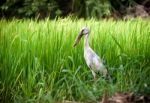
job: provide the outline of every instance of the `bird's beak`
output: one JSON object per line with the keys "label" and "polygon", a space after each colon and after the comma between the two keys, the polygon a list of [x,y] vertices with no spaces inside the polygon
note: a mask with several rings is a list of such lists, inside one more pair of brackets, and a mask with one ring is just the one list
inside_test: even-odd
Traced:
{"label": "bird's beak", "polygon": [[73,46],[74,47],[78,44],[80,40],[83,35],[82,32],[80,32],[77,37]]}

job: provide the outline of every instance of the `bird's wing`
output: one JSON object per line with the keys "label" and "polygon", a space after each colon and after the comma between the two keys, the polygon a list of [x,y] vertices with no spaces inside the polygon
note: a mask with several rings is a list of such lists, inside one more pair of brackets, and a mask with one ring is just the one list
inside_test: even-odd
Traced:
{"label": "bird's wing", "polygon": [[106,71],[106,69],[102,61],[98,55],[91,49],[90,51],[93,53],[91,53],[92,55],[92,60],[91,65],[92,69],[94,69],[96,71],[101,71],[99,72],[103,71],[101,72]]}

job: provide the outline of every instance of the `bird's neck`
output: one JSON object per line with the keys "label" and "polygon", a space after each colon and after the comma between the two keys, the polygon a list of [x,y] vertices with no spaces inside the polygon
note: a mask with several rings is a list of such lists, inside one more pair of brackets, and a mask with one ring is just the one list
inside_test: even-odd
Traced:
{"label": "bird's neck", "polygon": [[89,34],[85,35],[84,42],[84,47],[89,47],[88,38],[89,35],[87,35]]}

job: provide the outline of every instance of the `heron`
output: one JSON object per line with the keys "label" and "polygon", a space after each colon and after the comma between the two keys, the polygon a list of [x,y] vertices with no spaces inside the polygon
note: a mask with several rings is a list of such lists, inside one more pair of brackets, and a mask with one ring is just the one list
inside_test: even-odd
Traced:
{"label": "heron", "polygon": [[74,45],[73,44],[74,48],[79,42],[80,40],[84,35],[84,58],[88,67],[89,67],[92,73],[94,80],[96,80],[96,74],[97,72],[101,73],[104,77],[107,77],[108,73],[108,72],[102,61],[98,55],[93,51],[89,45],[88,39],[89,37],[90,32],[89,28],[85,27],[83,27],[80,31],[77,37],[76,38]]}

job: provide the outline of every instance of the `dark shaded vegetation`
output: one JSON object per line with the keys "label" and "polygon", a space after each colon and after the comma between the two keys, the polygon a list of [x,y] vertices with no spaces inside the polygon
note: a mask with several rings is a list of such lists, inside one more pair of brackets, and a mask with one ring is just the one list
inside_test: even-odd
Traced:
{"label": "dark shaded vegetation", "polygon": [[[6,18],[13,18],[11,17],[21,18],[25,17],[32,18],[30,17],[43,18],[48,17],[52,18],[61,17],[65,17],[69,15],[78,16],[76,17],[82,18],[80,17],[87,18],[95,17],[98,18],[111,18],[109,17],[117,18],[121,18],[127,15],[132,15],[133,16],[136,11],[136,5],[141,5],[147,14],[143,14],[147,16],[150,14],[150,0],[1,0],[0,9],[0,16]],[[133,11],[132,14],[131,13],[131,11]],[[141,13],[140,15],[137,16],[141,16]]]}

